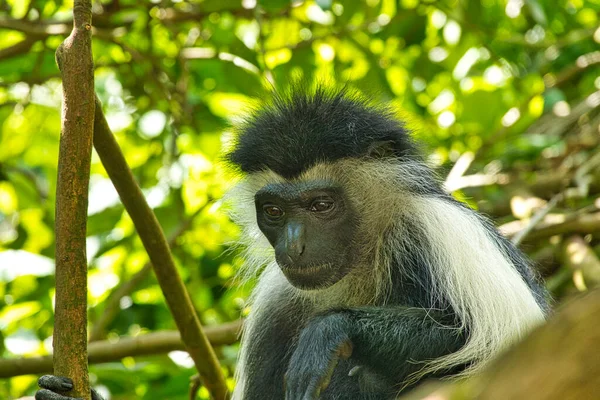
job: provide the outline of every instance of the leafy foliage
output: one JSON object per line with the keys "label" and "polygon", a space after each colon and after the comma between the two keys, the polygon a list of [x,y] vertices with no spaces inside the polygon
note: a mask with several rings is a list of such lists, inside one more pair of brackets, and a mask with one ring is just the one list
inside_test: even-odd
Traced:
{"label": "leafy foliage", "polygon": [[[598,250],[600,177],[596,149],[600,141],[599,12],[598,0],[362,0],[358,1],[306,0],[241,0],[168,1],[102,0],[94,3],[94,57],[96,65],[96,91],[103,102],[107,118],[137,178],[168,236],[178,234],[172,250],[204,325],[210,326],[239,318],[248,289],[230,283],[240,259],[228,245],[239,233],[222,211],[219,201],[229,181],[219,165],[219,156],[243,110],[274,87],[282,90],[295,80],[341,82],[397,107],[432,153],[430,159],[444,174],[456,165],[446,183],[456,196],[496,218],[508,235],[532,228],[523,247],[535,258],[557,299],[600,282]],[[1,356],[9,358],[47,354],[51,346],[56,169],[60,127],[60,84],[53,54],[70,30],[72,1],[9,0],[0,3],[0,347]],[[94,327],[109,306],[109,295],[141,271],[148,258],[97,156],[93,156],[88,231],[90,327]],[[129,358],[90,367],[91,372],[113,399],[187,398],[190,363],[178,353]],[[108,338],[175,328],[154,278],[142,274],[137,285],[119,301],[120,309],[106,327]],[[0,381],[0,398],[14,398],[34,392],[36,376],[28,375]],[[219,355],[232,383],[236,345],[219,347]],[[548,232],[565,221],[575,221],[583,215],[597,222]],[[573,233],[588,256],[585,266],[573,257]],[[543,220],[530,224],[532,215],[541,210],[548,213]]]}

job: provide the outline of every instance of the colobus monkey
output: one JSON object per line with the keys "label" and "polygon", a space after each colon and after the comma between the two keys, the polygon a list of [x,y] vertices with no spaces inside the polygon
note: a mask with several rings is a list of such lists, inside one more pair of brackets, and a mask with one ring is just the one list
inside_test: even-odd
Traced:
{"label": "colobus monkey", "polygon": [[[405,127],[388,110],[346,90],[319,89],[278,94],[246,119],[226,158],[243,176],[228,196],[234,220],[244,228],[240,239],[246,247],[244,277],[259,277],[251,299],[251,311],[244,328],[234,394],[234,400],[283,399],[391,399],[423,378],[468,374],[479,370],[495,355],[543,321],[548,309],[544,292],[523,255],[493,227],[490,222],[443,191],[432,170],[424,162]],[[37,396],[41,400],[66,398]]]}
{"label": "colobus monkey", "polygon": [[543,290],[522,254],[491,225],[488,221],[444,192],[431,169],[424,163],[408,132],[389,110],[348,92],[319,88],[312,92],[298,91],[278,96],[246,119],[227,158],[244,176],[230,194],[234,219],[244,228],[241,236],[247,247],[247,275],[263,269],[253,294],[251,311],[244,328],[234,399],[390,399],[423,377],[473,373],[483,367],[493,356],[544,320],[547,307]]}

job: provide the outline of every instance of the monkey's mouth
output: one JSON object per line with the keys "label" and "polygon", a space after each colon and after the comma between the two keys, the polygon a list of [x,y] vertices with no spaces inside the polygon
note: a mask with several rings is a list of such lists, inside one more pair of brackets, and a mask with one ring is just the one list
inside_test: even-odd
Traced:
{"label": "monkey's mouth", "polygon": [[305,290],[310,290],[323,289],[333,285],[341,279],[344,275],[341,270],[330,263],[313,266],[305,266],[301,267],[297,266],[289,266],[285,265],[280,267],[282,271],[288,280],[294,287]]}

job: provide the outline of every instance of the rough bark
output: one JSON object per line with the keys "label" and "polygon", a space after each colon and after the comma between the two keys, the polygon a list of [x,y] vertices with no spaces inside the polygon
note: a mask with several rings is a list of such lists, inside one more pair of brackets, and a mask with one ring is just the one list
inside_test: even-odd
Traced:
{"label": "rough bark", "polygon": [[75,0],[73,9],[74,21],[72,33],[57,50],[56,57],[63,79],[63,108],[58,170],[56,213],[56,303],[53,341],[54,353],[54,374],[73,378],[75,389],[69,395],[89,400],[90,394],[87,366],[87,285],[86,232],[89,177],[94,119],[94,82],[91,46],[91,0]]}
{"label": "rough bark", "polygon": [[569,304],[546,325],[536,331],[487,370],[473,390],[479,400],[528,399],[549,399],[576,400],[596,398],[600,384],[600,359],[597,352],[597,347],[600,342],[600,291],[596,291],[580,299]]}
{"label": "rough bark", "polygon": [[555,399],[568,400],[597,399],[600,387],[600,360],[597,349],[600,342],[600,290],[595,290],[576,300],[570,302],[553,316],[548,323],[540,327],[525,339],[489,366],[480,376],[476,376],[464,382],[426,387],[400,399],[407,400],[426,399],[447,400],[500,400],[513,399],[546,400]]}

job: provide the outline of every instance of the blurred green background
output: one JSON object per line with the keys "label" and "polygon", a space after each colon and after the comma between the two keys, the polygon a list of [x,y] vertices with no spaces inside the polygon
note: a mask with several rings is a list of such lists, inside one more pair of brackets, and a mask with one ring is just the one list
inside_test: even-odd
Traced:
{"label": "blurred green background", "polygon": [[[492,217],[506,234],[516,239],[535,262],[557,302],[600,283],[600,207],[599,134],[600,114],[600,0],[354,0],[342,1],[234,0],[172,1],[94,0],[93,31],[96,88],[109,122],[141,187],[173,244],[173,254],[204,325],[217,325],[240,318],[250,288],[233,285],[231,278],[242,261],[230,247],[239,232],[223,212],[219,199],[230,184],[219,163],[219,153],[233,133],[232,125],[254,101],[274,89],[285,89],[293,80],[340,82],[393,106],[415,129],[417,138],[425,143],[429,162],[438,168],[452,194]],[[60,122],[61,84],[53,53],[72,28],[72,1],[4,0],[0,2],[0,354],[5,360],[49,354],[53,326],[54,266],[54,210]],[[92,160],[87,248],[89,264],[89,327],[97,339],[111,339],[176,328],[148,266],[145,252],[96,154]],[[192,362],[184,352],[139,356],[91,366],[92,380],[112,399],[187,399]],[[12,399],[35,393],[36,375],[0,379],[0,399]],[[216,349],[231,385],[238,345],[232,344]],[[545,214],[531,222],[537,211]]]}

